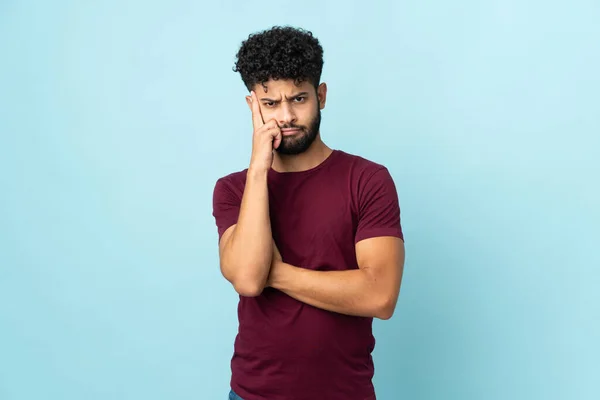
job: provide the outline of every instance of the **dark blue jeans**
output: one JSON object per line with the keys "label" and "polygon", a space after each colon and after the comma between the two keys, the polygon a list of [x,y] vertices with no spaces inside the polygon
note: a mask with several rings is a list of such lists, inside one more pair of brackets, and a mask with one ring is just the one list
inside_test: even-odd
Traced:
{"label": "dark blue jeans", "polygon": [[244,400],[236,394],[232,389],[229,394],[228,400]]}

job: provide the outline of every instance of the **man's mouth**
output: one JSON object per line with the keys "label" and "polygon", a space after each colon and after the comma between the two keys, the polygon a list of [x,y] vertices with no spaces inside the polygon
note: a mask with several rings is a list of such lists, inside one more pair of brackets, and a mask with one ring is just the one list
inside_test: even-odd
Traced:
{"label": "man's mouth", "polygon": [[300,132],[302,130],[299,128],[282,128],[281,131],[282,135],[287,136],[296,134]]}

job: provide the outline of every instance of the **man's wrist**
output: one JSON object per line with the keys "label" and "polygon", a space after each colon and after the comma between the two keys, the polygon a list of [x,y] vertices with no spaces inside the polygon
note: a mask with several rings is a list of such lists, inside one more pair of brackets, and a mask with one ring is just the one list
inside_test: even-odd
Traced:
{"label": "man's wrist", "polygon": [[256,167],[251,165],[248,169],[247,172],[247,178],[252,179],[260,179],[267,178],[269,169],[265,169],[264,167]]}
{"label": "man's wrist", "polygon": [[284,290],[285,284],[287,273],[291,267],[291,266],[285,263],[280,259],[274,259],[272,263],[270,279],[271,279],[270,286],[274,288],[280,290]]}

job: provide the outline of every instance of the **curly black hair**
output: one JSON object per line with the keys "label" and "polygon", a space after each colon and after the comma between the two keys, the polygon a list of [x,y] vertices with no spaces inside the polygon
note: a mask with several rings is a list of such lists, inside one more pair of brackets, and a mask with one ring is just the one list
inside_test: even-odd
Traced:
{"label": "curly black hair", "polygon": [[263,85],[271,79],[292,79],[297,85],[306,80],[317,87],[320,82],[323,65],[323,50],[318,40],[311,32],[300,28],[275,26],[268,30],[252,34],[242,44],[238,52],[234,72],[239,72],[244,83],[250,92],[257,83]]}

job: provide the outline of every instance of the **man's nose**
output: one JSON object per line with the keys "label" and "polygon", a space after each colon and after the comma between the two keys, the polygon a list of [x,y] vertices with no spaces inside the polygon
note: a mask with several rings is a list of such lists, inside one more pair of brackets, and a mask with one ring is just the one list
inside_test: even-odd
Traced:
{"label": "man's nose", "polygon": [[284,126],[293,125],[296,121],[296,116],[293,109],[289,103],[287,102],[282,102],[280,110],[279,121],[280,126]]}

